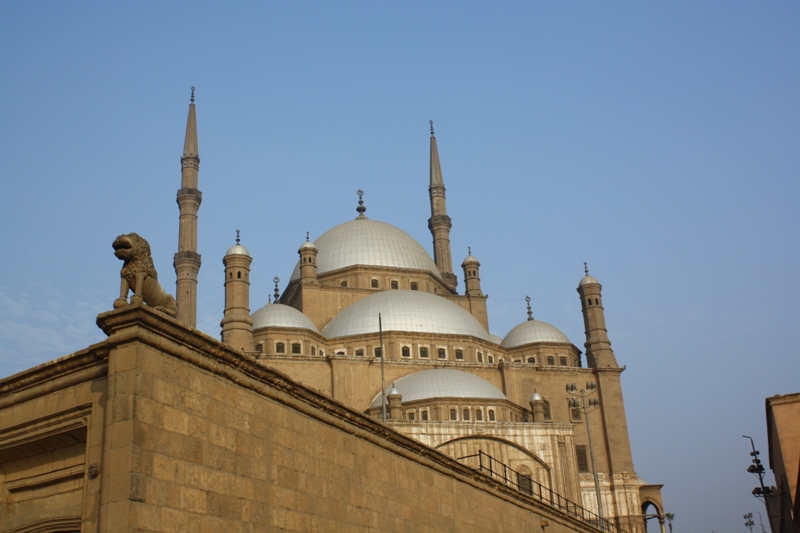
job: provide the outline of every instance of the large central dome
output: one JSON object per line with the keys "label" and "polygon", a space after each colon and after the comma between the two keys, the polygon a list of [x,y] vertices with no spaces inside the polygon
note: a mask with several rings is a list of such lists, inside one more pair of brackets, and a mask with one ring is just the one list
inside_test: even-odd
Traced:
{"label": "large central dome", "polygon": [[342,311],[323,329],[322,333],[327,339],[362,334],[375,333],[379,331],[378,314],[381,314],[383,331],[392,331],[465,335],[491,341],[490,336],[476,318],[463,308],[439,296],[422,291],[390,290],[373,294],[354,303]]}
{"label": "large central dome", "polygon": [[[431,257],[422,246],[409,235],[398,228],[386,223],[365,218],[360,218],[336,226],[314,240],[314,244],[318,250],[316,261],[318,275],[356,265],[363,265],[428,271],[441,279],[440,273]],[[299,260],[292,274],[291,280],[300,279],[300,265]]]}

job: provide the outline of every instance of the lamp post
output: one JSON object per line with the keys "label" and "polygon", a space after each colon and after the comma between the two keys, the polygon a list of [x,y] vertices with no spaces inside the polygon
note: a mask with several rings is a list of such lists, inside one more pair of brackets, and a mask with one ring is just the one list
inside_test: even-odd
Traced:
{"label": "lamp post", "polygon": [[[587,431],[587,435],[592,465],[595,488],[600,529],[605,531],[605,523],[598,476],[593,448],[586,398],[586,390],[591,394],[596,393],[596,383],[592,382],[586,382],[586,389],[581,389],[579,393],[581,397],[581,404],[578,404],[578,398],[571,398],[568,405],[572,408],[577,408],[582,406]],[[574,395],[577,395],[575,384],[567,384],[567,392]],[[589,399],[589,406],[595,408],[599,406],[599,400],[595,398]]]}
{"label": "lamp post", "polygon": [[[759,485],[753,489],[752,493],[755,497],[763,500],[769,519],[769,507],[767,503],[767,497],[772,494],[771,488],[764,485],[764,475],[765,469],[759,458],[759,451],[755,449],[754,442],[751,436],[742,435],[742,437],[750,440],[752,450],[749,456],[753,457],[752,463],[747,469],[747,471],[754,474],[759,480]],[[770,521],[771,528],[772,530],[772,524]]]}

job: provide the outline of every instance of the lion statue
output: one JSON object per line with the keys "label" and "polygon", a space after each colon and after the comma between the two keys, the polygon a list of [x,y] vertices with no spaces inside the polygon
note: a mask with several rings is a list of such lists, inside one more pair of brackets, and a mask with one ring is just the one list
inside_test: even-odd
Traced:
{"label": "lion statue", "polygon": [[146,240],[135,233],[118,236],[113,243],[114,252],[116,257],[124,261],[121,271],[121,280],[120,297],[114,301],[114,309],[128,305],[127,297],[129,289],[133,291],[131,303],[143,302],[157,310],[173,317],[177,317],[177,305],[175,299],[162,288],[158,281],[156,272],[152,258],[149,244]]}

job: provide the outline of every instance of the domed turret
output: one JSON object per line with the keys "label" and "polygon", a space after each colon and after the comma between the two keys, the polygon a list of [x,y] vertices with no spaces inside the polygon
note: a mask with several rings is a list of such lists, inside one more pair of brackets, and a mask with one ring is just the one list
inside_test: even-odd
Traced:
{"label": "domed turret", "polygon": [[466,294],[470,296],[482,296],[483,294],[481,289],[480,276],[480,262],[471,253],[471,248],[468,247],[468,255],[464,260],[461,265],[464,272],[464,277],[466,289]]}
{"label": "domed turret", "polygon": [[585,275],[579,283],[577,290],[580,296],[585,327],[586,342],[584,344],[586,351],[587,363],[589,367],[617,367],[618,365],[608,338],[602,303],[602,286],[594,277],[589,276],[588,265],[584,263]]}
{"label": "domed turret", "polygon": [[253,340],[252,319],[250,318],[249,299],[249,276],[252,259],[244,246],[240,244],[240,233],[237,229],[236,244],[229,248],[223,260],[225,271],[225,305],[224,316],[220,324],[222,328],[222,342],[244,351],[254,351]]}
{"label": "domed turret", "polygon": [[300,256],[299,264],[300,268],[300,275],[301,283],[307,284],[312,283],[317,283],[317,259],[318,249],[314,243],[310,241],[309,234],[307,231],[306,236],[306,240],[297,251]]}

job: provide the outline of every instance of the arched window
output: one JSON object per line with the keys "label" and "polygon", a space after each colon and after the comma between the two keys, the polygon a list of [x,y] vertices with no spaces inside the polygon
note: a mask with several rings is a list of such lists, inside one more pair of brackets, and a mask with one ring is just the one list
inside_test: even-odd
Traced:
{"label": "arched window", "polygon": [[581,411],[580,407],[571,407],[570,410],[570,416],[572,421],[575,422],[580,422],[582,418],[581,415]]}
{"label": "arched window", "polygon": [[348,281],[346,280],[342,281],[340,283],[341,288],[342,287],[348,287]]}
{"label": "arched window", "polygon": [[238,271],[237,274],[237,279],[241,279],[241,271]]}
{"label": "arched window", "polygon": [[488,363],[490,364],[494,364],[494,359],[492,355],[488,355]]}
{"label": "arched window", "polygon": [[559,359],[561,367],[562,366],[567,366],[568,364],[568,362],[567,357],[563,357],[563,356]]}
{"label": "arched window", "polygon": [[414,421],[415,419],[415,413],[413,412],[409,412],[407,415],[408,420],[410,421]]}
{"label": "arched window", "polygon": [[316,347],[312,346],[311,349],[311,356],[316,355]]}
{"label": "arched window", "polygon": [[364,350],[362,349],[357,349],[355,353],[356,356],[363,357],[364,355]]}
{"label": "arched window", "polygon": [[428,412],[427,410],[423,410],[421,413],[421,420],[424,421],[428,421]]}
{"label": "arched window", "polygon": [[543,400],[543,404],[544,418],[547,422],[548,421],[552,420],[552,416],[551,412],[550,403],[548,400]]}
{"label": "arched window", "polygon": [[418,286],[417,282],[411,282],[410,285],[411,290],[418,290]]}
{"label": "arched window", "polygon": [[395,290],[399,288],[398,283],[398,281],[394,280],[392,280],[390,285],[391,287],[391,289]]}
{"label": "arched window", "polygon": [[336,354],[338,356],[344,356],[347,354],[343,351],[337,351]]}
{"label": "arched window", "polygon": [[375,348],[374,349],[374,357],[379,358],[383,355],[382,354],[381,347],[377,347]]}
{"label": "arched window", "polygon": [[285,353],[285,344],[283,343],[277,343],[275,347],[275,352],[279,354],[281,354]]}
{"label": "arched window", "polygon": [[495,412],[493,409],[489,409],[488,412],[488,420],[491,421],[495,421]]}
{"label": "arched window", "polygon": [[410,347],[406,346],[403,346],[401,350],[401,353],[402,357],[406,358],[410,358],[411,356],[410,351]]}
{"label": "arched window", "polygon": [[464,359],[463,350],[458,349],[455,353],[455,358],[458,360],[462,360]]}
{"label": "arched window", "polygon": [[479,363],[483,363],[483,356],[482,352],[478,352],[477,355],[477,360]]}
{"label": "arched window", "polygon": [[532,478],[530,469],[526,466],[522,464],[517,472],[517,483],[519,490],[528,494],[533,494],[532,485]]}
{"label": "arched window", "polygon": [[535,357],[528,357],[527,360],[528,363],[531,364],[535,364],[536,362]]}
{"label": "arched window", "polygon": [[260,343],[256,346],[256,352],[259,353],[263,353],[263,345],[264,344]]}
{"label": "arched window", "polygon": [[463,415],[462,418],[463,420],[468,421],[470,420],[470,413],[469,409],[464,409],[462,415]]}
{"label": "arched window", "polygon": [[547,359],[547,364],[550,366],[554,366],[555,364],[555,360],[554,356],[548,356]]}
{"label": "arched window", "polygon": [[422,358],[428,358],[428,349],[424,347],[420,347],[419,350],[419,357]]}
{"label": "arched window", "polygon": [[482,410],[478,409],[477,409],[475,413],[476,421],[482,421],[483,419],[483,415]]}
{"label": "arched window", "polygon": [[377,288],[379,287],[378,280],[376,279],[372,279],[371,282],[371,288]]}
{"label": "arched window", "polygon": [[302,349],[301,344],[297,343],[293,343],[291,347],[291,350],[292,354],[300,354],[302,353]]}
{"label": "arched window", "polygon": [[443,348],[439,348],[437,351],[437,355],[438,359],[446,359],[446,350]]}
{"label": "arched window", "polygon": [[456,409],[450,409],[450,420],[453,421],[457,420],[457,413]]}

